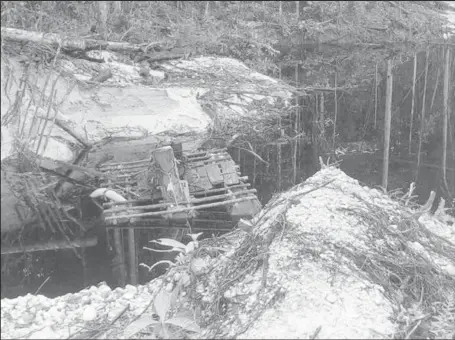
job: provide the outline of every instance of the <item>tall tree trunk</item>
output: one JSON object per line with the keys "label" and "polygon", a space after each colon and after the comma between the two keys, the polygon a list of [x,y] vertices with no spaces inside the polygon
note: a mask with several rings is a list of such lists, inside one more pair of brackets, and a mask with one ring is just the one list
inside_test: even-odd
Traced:
{"label": "tall tree trunk", "polygon": [[205,17],[208,17],[209,15],[210,7],[209,9],[210,3],[210,1],[206,1],[205,13]]}
{"label": "tall tree trunk", "polygon": [[114,16],[115,15],[117,16],[122,14],[122,1],[113,1],[114,12]]}
{"label": "tall tree trunk", "polygon": [[374,117],[374,129],[376,129],[377,125],[377,112],[378,94],[378,64],[376,61],[375,70],[375,98]]}
{"label": "tall tree trunk", "polygon": [[102,29],[103,38],[107,41],[108,37],[107,23],[109,12],[109,1],[100,1],[98,2],[99,10],[99,19]]}
{"label": "tall tree trunk", "polygon": [[410,119],[410,123],[409,138],[408,143],[409,143],[408,147],[408,151],[409,155],[411,154],[412,150],[412,135],[413,129],[414,113],[415,93],[416,81],[417,61],[417,55],[418,54],[414,53],[414,62],[413,73],[412,94],[411,110]]}
{"label": "tall tree trunk", "polygon": [[388,178],[389,156],[390,141],[391,125],[391,117],[392,95],[393,80],[392,69],[392,60],[389,59],[387,62],[387,73],[386,96],[385,111],[384,134],[384,141],[383,160],[382,183],[382,187],[387,190]]}
{"label": "tall tree trunk", "polygon": [[321,94],[321,99],[319,120],[319,133],[322,138],[320,140],[324,142],[324,147],[323,152],[325,152],[326,145],[325,140],[326,142],[325,135],[325,96],[323,91]]}
{"label": "tall tree trunk", "polygon": [[[297,171],[297,151],[299,147],[299,145],[298,138],[296,138],[294,142],[290,146],[293,147],[293,154],[292,158],[293,164],[293,182],[291,183],[295,184],[296,183]],[[300,111],[299,113],[299,97],[300,96],[296,95],[296,99],[295,120],[295,124],[294,131],[295,135],[298,135],[299,133]],[[295,66],[295,78],[296,86],[298,89],[299,85],[299,63],[297,62]]]}
{"label": "tall tree trunk", "polygon": [[422,102],[421,119],[419,138],[418,152],[417,157],[417,165],[415,177],[415,182],[417,182],[420,167],[421,161],[421,152],[422,146],[423,134],[425,123],[425,111],[427,84],[428,68],[429,50],[428,46],[426,52],[425,67],[424,86]]}
{"label": "tall tree trunk", "polygon": [[443,149],[442,162],[441,164],[443,173],[443,181],[449,195],[451,194],[447,182],[447,150],[448,130],[449,108],[449,80],[450,74],[449,76],[450,62],[450,49],[448,45],[445,52],[444,86],[443,93],[444,102],[443,103],[444,110],[443,111],[443,129],[442,133],[443,137],[442,145]]}
{"label": "tall tree trunk", "polygon": [[338,110],[338,103],[337,84],[337,72],[335,72],[335,76],[334,93],[334,121],[333,125],[332,148],[335,149],[336,135],[336,129]]}
{"label": "tall tree trunk", "polygon": [[437,75],[436,80],[434,87],[432,98],[430,105],[429,111],[431,114],[433,107],[437,91],[439,83],[440,74],[441,72],[441,68],[438,67]]}
{"label": "tall tree trunk", "polygon": [[319,116],[319,97],[317,93],[315,96],[315,110],[313,111],[312,124],[312,155],[313,160],[312,160],[314,172],[317,172],[319,169],[319,150],[318,135],[318,131],[317,120]]}

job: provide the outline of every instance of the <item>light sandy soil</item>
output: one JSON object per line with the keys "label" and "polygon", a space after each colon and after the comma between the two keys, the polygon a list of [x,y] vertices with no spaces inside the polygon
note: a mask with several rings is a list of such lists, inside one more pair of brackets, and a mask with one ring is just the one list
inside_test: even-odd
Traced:
{"label": "light sandy soil", "polygon": [[[305,182],[279,195],[252,220],[256,225],[253,236],[267,235],[278,221],[285,219],[284,229],[275,235],[268,250],[267,288],[261,288],[264,272],[263,266],[239,268],[245,275],[229,280],[223,296],[226,302],[226,313],[217,322],[209,324],[196,338],[230,337],[235,336],[246,339],[296,338],[355,339],[380,339],[397,331],[401,322],[413,322],[424,314],[419,303],[406,308],[386,297],[384,287],[365,276],[343,250],[349,250],[355,253],[373,255],[377,250],[390,248],[397,240],[389,235],[383,238],[375,236],[374,227],[348,213],[346,209],[363,210],[367,203],[388,212],[391,225],[386,227],[393,231],[403,208],[396,202],[377,190],[364,187],[338,169],[328,168],[320,171]],[[112,321],[123,311],[122,317],[108,328],[107,337],[123,338],[127,333],[134,338],[134,333],[142,329],[152,329],[134,323],[133,319],[146,309],[164,278],[158,278],[147,285],[113,290],[103,285],[53,299],[30,295],[10,300],[1,300],[1,338],[17,337],[28,338],[65,338],[79,330],[96,330],[85,337],[93,336],[100,327]],[[221,287],[223,274],[235,263],[238,249],[250,236],[239,229],[228,235],[224,255],[207,260],[213,270],[198,277],[196,287],[189,286],[201,295],[200,303],[210,305]],[[438,256],[415,240],[407,245],[414,256],[424,256],[430,265],[445,275],[455,278],[455,260]],[[424,214],[418,219],[427,230],[455,244],[455,232],[441,217]],[[449,338],[455,331],[451,323],[446,323],[435,338]],[[446,291],[448,300],[451,295],[455,302],[455,287]],[[202,309],[202,316],[210,315],[210,309]],[[150,307],[144,315],[153,315]],[[279,297],[274,303],[273,296]],[[185,300],[181,296],[182,307]],[[249,263],[252,259],[243,259]]]}

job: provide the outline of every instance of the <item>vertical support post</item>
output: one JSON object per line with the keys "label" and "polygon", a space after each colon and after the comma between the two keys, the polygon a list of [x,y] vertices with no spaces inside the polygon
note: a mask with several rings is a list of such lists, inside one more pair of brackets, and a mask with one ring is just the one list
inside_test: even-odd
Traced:
{"label": "vertical support post", "polygon": [[135,236],[135,232],[134,228],[129,228],[128,231],[128,252],[129,258],[130,284],[135,285],[139,284],[138,283],[138,272],[137,259],[136,261],[137,256],[136,247]]}
{"label": "vertical support post", "polygon": [[253,157],[253,168],[252,183],[253,187],[255,187],[256,177],[256,172],[257,162],[256,157]]}
{"label": "vertical support post", "polygon": [[[297,170],[297,151],[299,147],[299,139],[297,138],[294,143],[291,143],[291,151],[293,147],[293,151],[292,159],[293,169],[293,177],[292,182],[294,186],[296,184]],[[300,113],[299,106],[299,97],[297,93],[296,95],[296,99],[295,120],[295,125],[294,129],[295,131],[295,135],[298,135],[300,131],[299,130]],[[299,80],[299,63],[296,63],[295,68],[295,77],[296,87],[300,87]],[[298,9],[297,11],[297,15],[299,15]]]}
{"label": "vertical support post", "polygon": [[447,181],[447,150],[448,138],[449,116],[449,109],[450,111],[449,102],[449,95],[450,61],[450,48],[447,44],[445,54],[445,59],[443,89],[443,129],[442,133],[443,137],[442,145],[443,151],[441,167],[442,165],[442,171],[443,181],[447,189],[450,193],[450,190]]}
{"label": "vertical support post", "polygon": [[83,281],[83,285],[82,289],[86,288],[88,286],[87,277],[88,277],[87,272],[87,266],[86,247],[82,247],[81,250],[81,261],[82,269]]}
{"label": "vertical support post", "polygon": [[122,242],[121,234],[121,230],[119,228],[115,228],[113,231],[114,245],[116,254],[113,261],[113,275],[117,278],[117,282],[120,287],[125,287],[127,280],[127,270],[125,262],[124,250]]}
{"label": "vertical support post", "polygon": [[[338,103],[337,84],[337,70],[335,73],[334,98],[334,117],[332,143],[332,148],[335,149],[336,141],[336,130],[338,111]],[[375,127],[376,125],[376,102],[375,104]],[[375,94],[375,100],[377,99]],[[375,92],[376,94],[377,90],[375,90]]]}
{"label": "vertical support post", "polygon": [[160,168],[162,172],[162,176],[160,176],[160,181],[161,191],[165,202],[169,202],[178,204],[184,202],[184,204],[189,201],[189,192],[184,188],[186,188],[180,181],[179,174],[172,147],[166,146],[153,151],[153,157],[156,163]]}
{"label": "vertical support post", "polygon": [[281,143],[277,143],[277,159],[278,175],[277,173],[278,181],[277,185],[278,189],[278,192],[281,192],[282,183],[282,179],[281,177],[282,173],[281,162],[282,158],[281,149]]}
{"label": "vertical support post", "polygon": [[319,97],[317,92],[315,95],[315,110],[313,114],[312,121],[312,134],[311,138],[312,146],[312,164],[314,172],[317,172],[319,169],[319,154],[318,129],[317,122],[319,115]]}
{"label": "vertical support post", "polygon": [[[416,83],[417,63],[417,55],[418,54],[414,53],[413,77],[412,92],[411,104],[410,125],[409,135],[408,146],[408,154],[411,155],[412,149],[412,135],[413,129],[414,113],[415,93]],[[376,107],[375,109],[375,114],[376,112]],[[437,86],[436,84],[435,87]],[[375,118],[376,119],[376,115]],[[375,121],[376,124],[376,120]]]}
{"label": "vertical support post", "polygon": [[[277,168],[278,172],[277,177],[278,177],[277,188],[278,192],[281,192],[282,186],[282,163],[281,165],[282,159],[282,153],[281,142],[282,141],[278,140],[277,145]],[[281,136],[283,136],[284,135],[281,122],[281,118],[279,121],[279,127]]]}
{"label": "vertical support post", "polygon": [[383,158],[382,181],[382,187],[387,190],[388,178],[389,156],[390,141],[391,125],[391,116],[392,94],[393,81],[392,68],[392,61],[390,58],[387,62],[387,72],[386,95],[385,112],[384,135],[384,143]]}

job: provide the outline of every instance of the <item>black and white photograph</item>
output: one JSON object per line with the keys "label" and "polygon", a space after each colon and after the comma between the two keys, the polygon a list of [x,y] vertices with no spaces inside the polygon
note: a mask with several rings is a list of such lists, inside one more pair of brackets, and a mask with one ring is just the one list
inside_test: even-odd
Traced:
{"label": "black and white photograph", "polygon": [[1,1],[1,339],[455,339],[455,1]]}

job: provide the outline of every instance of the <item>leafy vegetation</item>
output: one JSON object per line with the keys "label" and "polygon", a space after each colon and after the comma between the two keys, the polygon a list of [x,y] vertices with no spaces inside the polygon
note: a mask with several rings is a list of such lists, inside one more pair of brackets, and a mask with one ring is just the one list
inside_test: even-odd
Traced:
{"label": "leafy vegetation", "polygon": [[[153,333],[156,338],[172,339],[184,336],[186,332],[200,333],[199,326],[195,323],[193,313],[186,309],[175,310],[177,306],[177,302],[183,290],[187,287],[194,281],[193,277],[200,274],[206,264],[204,260],[197,256],[199,244],[197,240],[203,233],[189,234],[192,241],[185,245],[175,240],[165,238],[149,241],[171,248],[162,250],[145,247],[145,249],[156,252],[178,252],[174,262],[168,261],[159,261],[151,266],[141,263],[140,265],[146,267],[150,271],[156,266],[165,263],[170,265],[170,269],[164,276],[169,279],[168,284],[159,291],[153,302],[153,307],[155,312],[158,317],[158,321],[149,315],[145,315],[139,318],[129,325],[125,331],[125,337],[129,338],[146,327],[153,326]],[[172,310],[174,312],[172,317],[168,316]]]}

